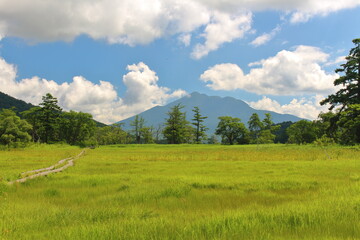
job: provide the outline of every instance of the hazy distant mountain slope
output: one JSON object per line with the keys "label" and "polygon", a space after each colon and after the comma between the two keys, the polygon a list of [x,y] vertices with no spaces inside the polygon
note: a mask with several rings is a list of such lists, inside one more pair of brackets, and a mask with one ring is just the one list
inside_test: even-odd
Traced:
{"label": "hazy distant mountain slope", "polygon": [[4,93],[0,92],[0,109],[8,109],[14,107],[15,107],[15,110],[19,112],[25,111],[35,106],[33,104],[27,103],[23,101],[10,96]]}
{"label": "hazy distant mountain slope", "polygon": [[[158,106],[143,112],[138,116],[142,116],[145,120],[147,126],[157,126],[164,123],[167,117],[167,113],[171,107],[180,103],[184,106],[183,111],[187,112],[187,119],[190,121],[193,116],[192,110],[195,106],[199,107],[202,115],[209,118],[205,120],[205,124],[209,129],[208,133],[213,134],[218,123],[218,116],[231,116],[240,118],[245,124],[254,112],[258,113],[262,120],[264,117],[265,113],[271,113],[274,123],[278,123],[286,121],[290,121],[295,122],[301,120],[301,118],[287,114],[279,114],[274,112],[261,110],[256,110],[252,108],[246,103],[240,100],[230,97],[225,97],[225,98],[214,96],[209,96],[195,92],[187,96],[163,106]],[[130,129],[130,122],[133,121],[134,117],[132,117],[119,122],[125,124],[124,129]]]}

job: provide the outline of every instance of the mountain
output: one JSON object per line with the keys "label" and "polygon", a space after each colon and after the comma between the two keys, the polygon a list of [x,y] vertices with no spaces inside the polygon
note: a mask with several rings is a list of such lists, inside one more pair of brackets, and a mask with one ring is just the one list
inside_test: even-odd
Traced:
{"label": "mountain", "polygon": [[[239,117],[242,122],[246,124],[253,113],[257,113],[262,120],[266,113],[271,113],[272,117],[274,123],[289,121],[295,122],[301,120],[301,118],[288,114],[281,114],[270,111],[260,110],[256,110],[252,108],[246,103],[243,101],[230,97],[207,96],[207,95],[195,92],[191,94],[175,101],[164,106],[157,106],[141,113],[137,115],[144,117],[146,126],[152,126],[156,127],[160,124],[163,124],[171,107],[180,104],[185,107],[181,110],[187,113],[186,114],[189,122],[193,116],[192,110],[195,106],[199,107],[201,114],[208,117],[203,123],[209,128],[208,134],[213,134],[219,121],[217,117],[224,116]],[[124,130],[130,130],[130,122],[134,120],[135,116],[120,121],[119,123],[124,123]]]}
{"label": "mountain", "polygon": [[0,92],[0,110],[3,109],[8,109],[14,107],[17,112],[20,112],[25,111],[35,106],[33,104],[27,103],[23,101],[10,96],[4,93]]}

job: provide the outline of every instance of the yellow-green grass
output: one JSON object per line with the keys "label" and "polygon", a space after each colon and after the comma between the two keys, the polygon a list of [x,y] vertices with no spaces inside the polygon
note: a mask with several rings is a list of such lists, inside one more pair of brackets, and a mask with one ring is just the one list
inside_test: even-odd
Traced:
{"label": "yellow-green grass", "polygon": [[6,181],[10,181],[19,178],[21,173],[24,172],[51,166],[58,162],[59,160],[74,156],[78,154],[81,150],[77,147],[67,145],[57,144],[52,145],[40,144],[36,144],[24,149],[23,148],[6,150],[0,151],[0,180]]}
{"label": "yellow-green grass", "polygon": [[[86,155],[76,161],[76,165],[63,172],[12,186],[6,188],[6,192],[0,196],[0,239],[360,239],[360,148],[334,146],[323,148],[310,145],[306,146],[280,145],[234,146],[182,145],[178,146],[160,145],[117,145],[88,150]],[[29,169],[19,166],[19,172],[36,168],[31,162],[36,162],[36,149],[24,149],[29,159],[23,159]],[[64,152],[49,148],[57,157],[51,164],[64,157]],[[69,147],[68,151],[74,151],[73,157],[81,149]],[[0,157],[0,164],[4,164],[5,157]],[[6,154],[12,152],[0,152]]]}

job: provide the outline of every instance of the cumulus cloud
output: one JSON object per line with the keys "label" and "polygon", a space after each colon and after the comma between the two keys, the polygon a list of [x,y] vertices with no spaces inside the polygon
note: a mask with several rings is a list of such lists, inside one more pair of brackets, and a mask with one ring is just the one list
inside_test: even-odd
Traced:
{"label": "cumulus cloud", "polygon": [[[296,0],[292,1],[284,0],[228,0],[224,1],[210,0],[123,0],[119,1],[107,0],[54,0],[50,1],[38,0],[0,0],[0,39],[6,36],[19,37],[35,42],[52,41],[71,41],[80,35],[87,35],[95,39],[104,39],[113,44],[125,44],[130,45],[147,44],[157,39],[180,34],[200,34],[204,39],[203,43],[195,46],[193,50],[193,57],[198,58],[206,56],[208,52],[218,49],[222,44],[243,37],[250,27],[252,11],[273,10],[278,10],[289,13],[291,23],[304,22],[316,15],[324,15],[344,9],[353,8],[360,5],[359,0],[344,0],[335,2],[331,0],[322,0],[312,1]],[[258,41],[265,41],[271,36],[265,35],[260,37]],[[187,46],[189,35],[185,35],[184,42]],[[198,31],[205,28],[204,32]]]}
{"label": "cumulus cloud", "polygon": [[322,69],[321,64],[325,63],[329,57],[329,55],[314,47],[308,46],[299,46],[293,51],[282,50],[276,56],[261,60],[261,61],[249,64],[249,66],[259,66],[256,68],[252,68],[248,74],[244,74],[242,70],[238,65],[229,63],[219,64],[212,67],[205,71],[199,78],[206,83],[209,88],[216,90],[231,90],[240,89],[259,94],[284,95],[299,95],[319,93],[320,94],[327,94],[335,91],[333,84],[334,79],[340,77],[336,74],[328,74]]}
{"label": "cumulus cloud", "polygon": [[119,97],[112,84],[105,81],[101,81],[97,84],[91,82],[81,76],[74,77],[72,81],[59,84],[53,81],[34,77],[27,79],[16,81],[16,75],[17,71],[15,66],[6,62],[4,59],[0,58],[0,91],[36,105],[42,101],[42,97],[48,92],[58,98],[59,105],[66,110],[73,110],[91,113],[95,119],[105,123],[113,123],[141,112],[154,106],[164,104],[170,100],[178,98],[186,95],[186,91],[180,90],[172,91],[168,88],[162,87],[157,84],[158,78],[155,72],[150,69],[147,65],[141,62],[133,65],[129,65],[127,69],[129,72],[123,76],[123,81],[127,89],[124,98]]}
{"label": "cumulus cloud", "polygon": [[186,32],[190,32],[208,22],[210,17],[210,12],[204,5],[194,1],[186,0],[182,1],[178,0],[152,0],[148,1],[138,0],[124,0],[120,1],[104,0],[54,0],[50,1],[36,0],[32,1],[22,0],[0,0],[0,26],[5,26],[0,29],[8,36],[15,36],[36,41],[53,41],[57,40],[70,41],[83,33],[95,39],[105,39],[112,43],[128,44],[129,45],[146,44],[151,42],[156,39],[169,35]]}
{"label": "cumulus cloud", "polygon": [[292,23],[306,22],[311,18],[315,16],[325,16],[331,13],[346,9],[354,8],[360,6],[360,0],[344,0],[340,1],[326,0],[319,0],[315,1],[311,0],[291,0],[293,1],[285,0],[254,0],[250,1],[246,0],[228,0],[224,1],[212,0],[197,0],[200,2],[210,7],[220,10],[229,12],[234,11],[240,8],[244,9],[248,9],[252,11],[262,11],[271,9],[272,10],[282,11],[287,13],[290,15],[290,19]]}
{"label": "cumulus cloud", "polygon": [[[333,12],[335,12],[344,9],[348,9],[360,6],[360,1],[358,0],[344,0],[340,1],[322,0],[314,1],[308,0],[310,1],[305,1],[305,4],[299,4],[291,15],[291,17],[290,22],[294,23],[305,22],[309,20],[311,18],[315,16],[325,16]],[[296,1],[300,3],[302,1]]]}
{"label": "cumulus cloud", "polygon": [[278,113],[287,114],[291,114],[302,118],[314,120],[318,117],[319,113],[328,111],[328,106],[322,106],[318,103],[326,97],[320,95],[316,95],[310,98],[302,98],[298,99],[294,98],[290,103],[282,105],[275,100],[269,98],[265,96],[260,100],[256,102],[248,102],[250,106],[256,109],[263,110],[273,111]]}
{"label": "cumulus cloud", "polygon": [[137,112],[141,112],[144,111],[144,105],[147,109],[156,105],[163,105],[171,99],[178,98],[186,95],[186,92],[182,90],[177,90],[170,94],[169,95],[170,90],[169,88],[163,87],[157,85],[158,78],[155,72],[150,69],[146,64],[140,62],[140,63],[128,66],[129,73],[123,76],[123,81],[127,89],[125,94],[124,101],[125,104],[133,109]]}
{"label": "cumulus cloud", "polygon": [[263,45],[270,41],[270,40],[274,38],[274,37],[281,29],[280,25],[279,27],[278,25],[277,27],[273,29],[270,33],[265,33],[259,36],[250,43],[252,45],[256,47]]}
{"label": "cumulus cloud", "polygon": [[250,12],[245,13],[238,15],[233,15],[233,16],[219,12],[215,12],[213,16],[212,20],[206,27],[203,36],[206,39],[204,44],[197,44],[194,49],[192,53],[192,58],[199,59],[207,55],[211,51],[217,50],[223,43],[231,42],[235,39],[242,38],[246,32],[248,32],[251,28],[252,16]]}

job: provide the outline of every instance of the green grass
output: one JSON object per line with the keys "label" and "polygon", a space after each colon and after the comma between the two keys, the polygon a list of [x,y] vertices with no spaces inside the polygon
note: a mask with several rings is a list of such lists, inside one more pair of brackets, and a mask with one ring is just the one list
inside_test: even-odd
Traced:
{"label": "green grass", "polygon": [[[12,186],[0,185],[0,239],[360,239],[360,148],[332,146],[325,149],[311,145],[305,146],[281,145],[235,146],[182,145],[178,146],[160,145],[117,145],[88,150],[86,155],[76,161],[76,165],[63,172]],[[1,168],[0,174],[3,179],[11,178],[17,173],[35,168],[49,166],[62,158],[75,155],[80,152],[79,148],[63,146],[53,147],[41,147],[41,152],[53,153],[54,159],[45,161],[38,148],[26,149],[22,151],[23,160],[15,160],[17,151],[0,152],[0,166],[8,166],[6,162],[9,158],[15,163],[13,167]]]}
{"label": "green grass", "polygon": [[0,180],[7,181],[14,180],[18,178],[22,172],[33,170],[41,168],[48,167],[58,162],[59,160],[74,156],[80,152],[80,148],[66,145],[41,145],[35,144],[30,147],[23,149],[23,148],[7,150],[0,151]]}

